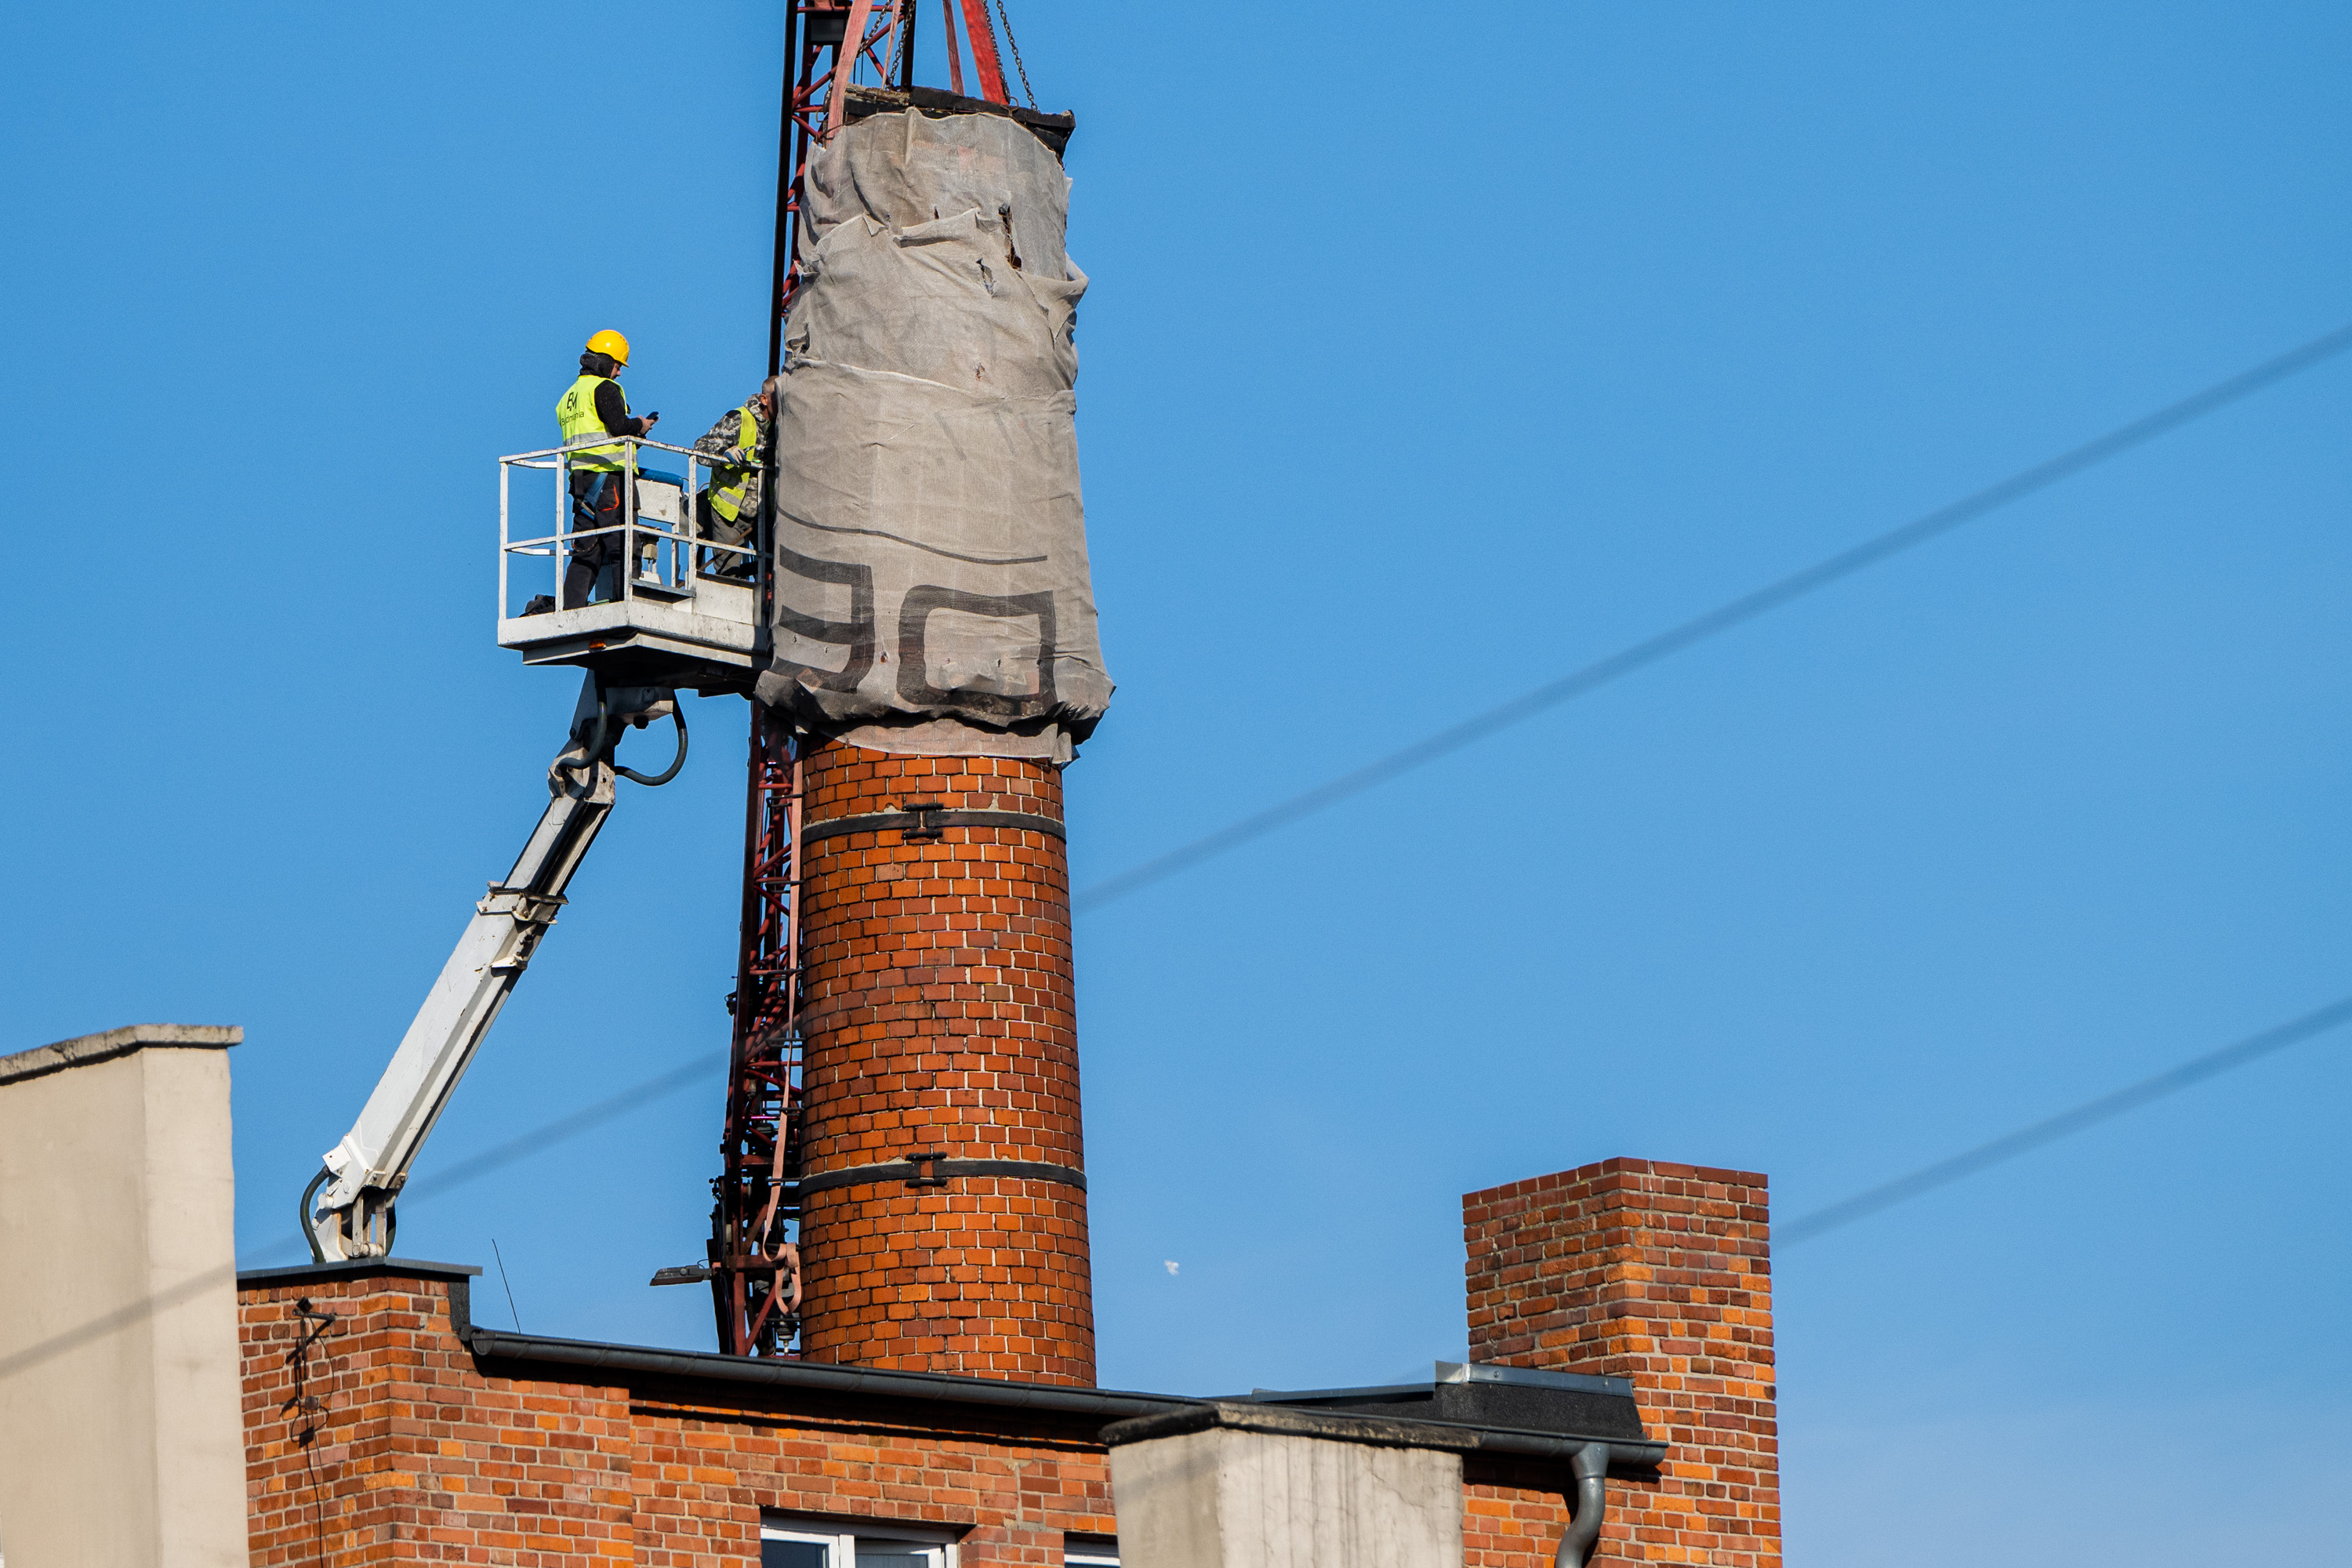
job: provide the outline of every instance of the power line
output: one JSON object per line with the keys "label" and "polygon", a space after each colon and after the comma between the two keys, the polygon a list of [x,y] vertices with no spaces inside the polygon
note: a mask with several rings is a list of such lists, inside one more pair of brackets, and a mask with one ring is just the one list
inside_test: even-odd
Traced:
{"label": "power line", "polygon": [[403,1195],[410,1199],[425,1198],[471,1182],[592,1129],[625,1116],[637,1109],[698,1082],[712,1082],[730,1055],[724,1050],[700,1057],[622,1089],[598,1101],[502,1142],[457,1163],[433,1176],[406,1184]]}
{"label": "power line", "polygon": [[1706,641],[1948,533],[2327,360],[2352,346],[2352,326],[2348,324],[1963,498],[1837,553],[1349,772],[1080,890],[1073,899],[1074,912],[1089,912]]}
{"label": "power line", "polygon": [[[510,1138],[404,1189],[407,1198],[427,1197],[466,1184],[703,1080],[726,1063],[729,1054],[721,1050],[659,1073],[583,1108]],[[297,1237],[263,1245],[232,1264],[213,1269],[0,1359],[2,1379],[81,1345],[184,1303],[231,1279],[236,1272],[305,1257],[306,1242]]]}
{"label": "power line", "polygon": [[2352,1021],[2352,996],[2347,996],[2296,1018],[2103,1096],[1775,1227],[1774,1242],[1780,1247],[1793,1247],[2125,1114]]}
{"label": "power line", "polygon": [[[233,1279],[238,1266],[230,1264],[194,1276],[175,1285],[0,1359],[0,1381],[87,1342],[133,1325],[185,1302]],[[285,1248],[278,1248],[279,1256],[289,1255]]]}
{"label": "power line", "polygon": [[[1776,1227],[1776,1243],[1785,1249],[2188,1089],[2352,1020],[2352,996],[2347,996],[2308,1014],[1972,1149]],[[664,1072],[506,1142],[452,1168],[429,1184],[431,1190],[446,1192],[681,1089],[723,1059],[723,1054]],[[216,1268],[0,1359],[0,1380],[194,1298],[228,1280],[237,1272],[299,1253],[303,1245],[298,1240],[265,1246],[232,1265]]]}
{"label": "power line", "polygon": [[[1782,607],[2321,363],[2352,346],[2350,323],[2069,450],[1341,775],[1080,891],[1073,899],[1074,913],[1111,902]],[[1791,1222],[1779,1230],[1782,1246],[1793,1246],[2081,1131],[2337,1026],[2352,1016],[2351,996],[2303,1017]],[[413,1200],[466,1184],[687,1087],[726,1059],[719,1053],[677,1067],[486,1150],[407,1189]],[[298,1244],[281,1242],[0,1360],[2,1377],[191,1299],[244,1268],[294,1255]]]}

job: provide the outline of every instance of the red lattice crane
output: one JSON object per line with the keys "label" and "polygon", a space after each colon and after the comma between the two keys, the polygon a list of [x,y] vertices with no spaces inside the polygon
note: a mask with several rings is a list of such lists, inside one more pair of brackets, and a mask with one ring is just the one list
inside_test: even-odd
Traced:
{"label": "red lattice crane", "polygon": [[[798,870],[803,779],[801,742],[786,716],[753,700],[739,978],[730,1006],[734,1022],[720,1174],[717,1179],[708,1265],[721,1352],[744,1355],[787,1355],[798,1323],[798,1258],[787,1232],[799,1216],[797,1104],[800,1089]],[[916,41],[922,0],[793,1],[787,8],[769,353],[771,375],[782,370],[784,321],[800,279],[798,247],[802,180],[810,149],[842,126],[854,97],[872,93],[889,106],[952,109],[967,95],[966,48],[978,96],[991,104],[1012,105],[988,0],[937,0],[948,81],[945,90],[916,87]]]}

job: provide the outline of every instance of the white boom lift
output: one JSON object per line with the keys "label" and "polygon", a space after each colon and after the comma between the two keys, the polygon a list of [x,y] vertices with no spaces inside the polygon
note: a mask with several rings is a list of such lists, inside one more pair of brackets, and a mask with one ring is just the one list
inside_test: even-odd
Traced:
{"label": "white boom lift", "polygon": [[[357,1120],[302,1194],[300,1223],[317,1261],[388,1256],[395,1231],[394,1204],[422,1146],[564,900],[564,891],[613,806],[617,777],[653,786],[667,783],[685,763],[688,737],[676,689],[688,687],[708,694],[748,690],[760,638],[756,610],[765,585],[764,539],[735,546],[697,537],[690,525],[698,471],[708,477],[715,459],[705,454],[637,437],[595,437],[574,442],[624,452],[625,504],[619,523],[584,531],[570,514],[571,446],[500,458],[498,639],[533,664],[580,665],[587,669],[568,742],[548,772],[551,800],[509,873],[489,886]],[[600,533],[623,535],[625,569],[607,567],[606,597],[583,605],[563,603],[565,570],[577,542]],[[677,727],[677,757],[662,774],[646,776],[613,761],[622,733],[667,715]],[[534,470],[553,478],[554,531],[540,538],[516,538],[510,498],[514,478]],[[552,567],[551,592],[516,614],[511,604],[531,557]],[[639,465],[650,451],[679,458],[682,473],[656,473]]]}
{"label": "white boom lift", "polygon": [[[566,887],[613,807],[616,776],[650,785],[665,784],[683,767],[688,747],[687,725],[673,689],[662,687],[605,687],[593,672],[585,679],[569,743],[549,769],[550,802],[509,875],[489,886],[354,1125],[331,1152],[302,1197],[302,1221],[315,1260],[325,1261],[386,1256],[394,1237],[394,1203],[424,1142],[562,904]],[[677,757],[662,774],[649,776],[614,763],[613,751],[623,731],[665,715],[677,726]]]}

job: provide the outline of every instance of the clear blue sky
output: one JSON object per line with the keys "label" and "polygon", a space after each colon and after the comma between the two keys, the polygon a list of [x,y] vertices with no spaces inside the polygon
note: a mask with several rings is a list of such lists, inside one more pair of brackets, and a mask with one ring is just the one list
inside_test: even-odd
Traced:
{"label": "clear blue sky", "polygon": [[[1075,875],[1087,883],[2352,318],[2352,26],[2339,5],[1012,5],[1029,73],[1049,108],[1075,108],[1073,253],[1096,280],[1082,314],[1081,443],[1114,710],[1068,780]],[[1372,1382],[1462,1351],[1459,1193],[1621,1152],[1765,1170],[1789,1217],[2348,991],[2347,361],[2316,371],[1822,597],[1082,921],[1078,951],[1103,1381],[1186,1392]],[[634,396],[696,433],[762,371],[779,17],[770,2],[684,7],[19,6],[0,81],[13,556],[5,1048],[147,1018],[245,1025],[235,1063],[242,1247],[283,1246],[301,1185],[352,1119],[485,879],[502,872],[535,812],[573,684],[492,646],[494,455],[544,444],[581,339],[610,324],[635,340]],[[2338,1561],[2351,1471],[2346,1038],[2329,1037],[1784,1255],[1778,1277],[1789,1542],[1808,1563],[2052,1564]],[[418,1174],[723,1044],[735,943],[744,708],[709,700],[681,782],[627,795]],[[719,1109],[719,1078],[404,1214],[403,1251],[488,1265],[495,1237],[532,1331],[702,1347],[707,1299],[643,1281],[700,1253]]]}

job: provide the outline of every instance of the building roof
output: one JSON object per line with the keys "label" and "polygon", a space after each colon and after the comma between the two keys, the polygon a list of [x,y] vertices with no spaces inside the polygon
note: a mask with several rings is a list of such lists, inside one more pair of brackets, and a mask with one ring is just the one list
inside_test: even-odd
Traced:
{"label": "building roof", "polygon": [[1591,1442],[1609,1444],[1612,1468],[1641,1468],[1662,1461],[1666,1446],[1648,1438],[1626,1380],[1441,1363],[1431,1383],[1318,1391],[1262,1391],[1237,1398],[1218,1399],[835,1364],[784,1357],[757,1358],[570,1339],[493,1329],[470,1320],[470,1281],[478,1267],[397,1258],[378,1258],[241,1272],[239,1289],[278,1288],[354,1275],[391,1274],[447,1280],[451,1329],[481,1364],[502,1375],[534,1369],[565,1382],[699,1384],[698,1404],[739,1404],[750,1391],[885,1402],[910,1414],[921,1405],[1065,1421],[1106,1432],[1101,1441],[1134,1441],[1214,1426],[1275,1429],[1335,1439],[1566,1461]]}
{"label": "building roof", "polygon": [[243,1042],[242,1027],[235,1026],[201,1026],[169,1024],[140,1024],[79,1037],[0,1057],[0,1083],[26,1079],[153,1047],[184,1048],[226,1048]]}

